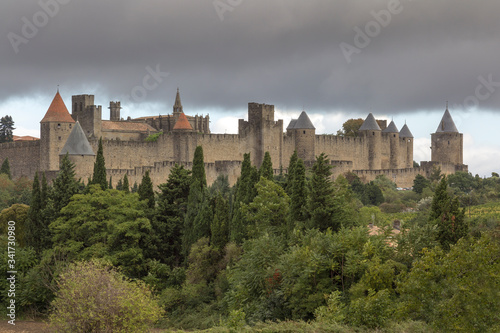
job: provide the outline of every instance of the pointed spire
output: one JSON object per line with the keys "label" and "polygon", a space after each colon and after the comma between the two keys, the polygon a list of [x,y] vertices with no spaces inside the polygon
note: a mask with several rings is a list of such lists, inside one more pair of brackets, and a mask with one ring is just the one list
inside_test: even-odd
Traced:
{"label": "pointed spire", "polygon": [[177,88],[177,91],[175,101],[173,108],[173,112],[175,113],[179,113],[183,112],[183,108],[181,102],[179,90],[179,88]]}
{"label": "pointed spire", "polygon": [[58,91],[55,96],[44,117],[41,122],[57,122],[74,123],[75,121],[71,116],[63,100]]}
{"label": "pointed spire", "polygon": [[391,122],[388,127],[383,130],[382,132],[385,133],[399,133],[399,131],[396,126],[394,122],[395,121],[391,121]]}
{"label": "pointed spire", "polygon": [[362,125],[359,129],[359,131],[370,130],[374,130],[381,131],[381,130],[375,118],[372,113],[369,113],[369,114],[365,120]]}
{"label": "pointed spire", "polygon": [[452,132],[458,133],[458,131],[456,127],[449,111],[448,108],[447,108],[435,133]]}
{"label": "pointed spire", "polygon": [[188,120],[185,114],[182,112],[179,116],[175,125],[174,126],[173,130],[176,131],[192,131],[193,129]]}
{"label": "pointed spire", "polygon": [[406,121],[405,120],[405,124],[402,128],[399,134],[399,137],[402,138],[413,138],[413,136],[406,123]]}
{"label": "pointed spire", "polygon": [[96,156],[79,122],[77,121],[66,142],[63,148],[60,153],[60,155],[64,155],[67,153],[70,155],[85,155]]}
{"label": "pointed spire", "polygon": [[310,119],[305,111],[302,111],[302,112],[299,117],[296,121],[294,125],[294,129],[315,129],[315,128]]}

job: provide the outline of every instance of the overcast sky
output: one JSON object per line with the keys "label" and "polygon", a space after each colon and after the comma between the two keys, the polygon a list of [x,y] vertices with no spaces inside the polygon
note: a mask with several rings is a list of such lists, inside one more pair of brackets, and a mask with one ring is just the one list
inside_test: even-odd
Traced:
{"label": "overcast sky", "polygon": [[3,0],[0,5],[0,113],[12,115],[17,127],[15,134],[39,136],[39,121],[46,111],[59,85],[61,94],[70,109],[72,94],[95,94],[96,104],[102,105],[105,118],[110,100],[122,100],[122,115],[134,117],[171,112],[176,88],[180,88],[184,111],[188,114],[210,113],[212,132],[237,132],[237,118],[245,117],[247,102],[275,104],[278,116],[287,122],[305,108],[320,133],[335,133],[346,119],[365,116],[372,111],[377,118],[394,119],[399,129],[406,121],[416,138],[415,157],[417,161],[430,159],[430,133],[435,132],[448,100],[451,113],[459,130],[464,133],[464,160],[473,174],[490,175],[491,171],[500,172],[500,145],[497,125],[500,121],[500,69],[498,62],[500,51],[500,2],[491,0],[476,1],[456,0],[346,1],[252,0],[99,0]]}

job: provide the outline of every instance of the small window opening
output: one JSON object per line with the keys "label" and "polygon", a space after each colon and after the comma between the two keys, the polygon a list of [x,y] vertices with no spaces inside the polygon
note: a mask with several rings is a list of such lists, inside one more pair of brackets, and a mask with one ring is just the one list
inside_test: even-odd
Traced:
{"label": "small window opening", "polygon": [[57,128],[61,128],[61,124],[59,124],[61,123],[57,124]]}
{"label": "small window opening", "polygon": [[61,141],[62,139],[61,135],[60,137],[59,135],[58,140]]}
{"label": "small window opening", "polygon": [[306,134],[306,131],[304,129],[303,134]]}

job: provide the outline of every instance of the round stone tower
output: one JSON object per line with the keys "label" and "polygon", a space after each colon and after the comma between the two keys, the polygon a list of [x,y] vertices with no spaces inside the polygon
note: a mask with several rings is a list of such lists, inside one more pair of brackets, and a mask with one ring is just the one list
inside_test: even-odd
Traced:
{"label": "round stone tower", "polygon": [[381,170],[381,130],[374,117],[372,113],[370,113],[365,120],[359,130],[361,138],[364,137],[366,146],[368,151],[368,170]]}
{"label": "round stone tower", "polygon": [[463,134],[459,133],[447,107],[439,125],[435,133],[431,134],[431,160],[434,162],[450,162],[454,164],[463,164]]}
{"label": "round stone tower", "polygon": [[401,166],[404,168],[413,168],[413,140],[414,138],[411,132],[406,124],[402,127],[402,128],[399,134],[399,136],[401,139],[401,146],[402,154],[405,154],[404,162],[406,162]]}
{"label": "round stone tower", "polygon": [[58,91],[57,92],[48,110],[40,123],[40,168],[42,171],[55,170],[59,170],[59,154],[64,146],[72,130],[75,123]]}
{"label": "round stone tower", "polygon": [[293,130],[295,141],[295,150],[297,151],[298,157],[304,161],[315,161],[315,128],[305,111],[302,111],[298,119],[294,122],[293,126]]}
{"label": "round stone tower", "polygon": [[399,165],[399,131],[395,124],[392,120],[388,127],[382,131],[383,135],[387,137],[389,141],[389,169],[397,169]]}

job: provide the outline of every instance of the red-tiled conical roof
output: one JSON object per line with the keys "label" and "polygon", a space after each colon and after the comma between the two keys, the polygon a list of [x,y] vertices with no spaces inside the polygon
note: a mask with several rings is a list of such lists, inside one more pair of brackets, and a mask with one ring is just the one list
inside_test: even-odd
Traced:
{"label": "red-tiled conical roof", "polygon": [[185,114],[183,112],[181,113],[180,113],[179,117],[173,129],[174,130],[193,130]]}
{"label": "red-tiled conical roof", "polygon": [[58,122],[75,123],[74,119],[71,116],[63,100],[58,92],[57,92],[49,108],[41,122]]}

